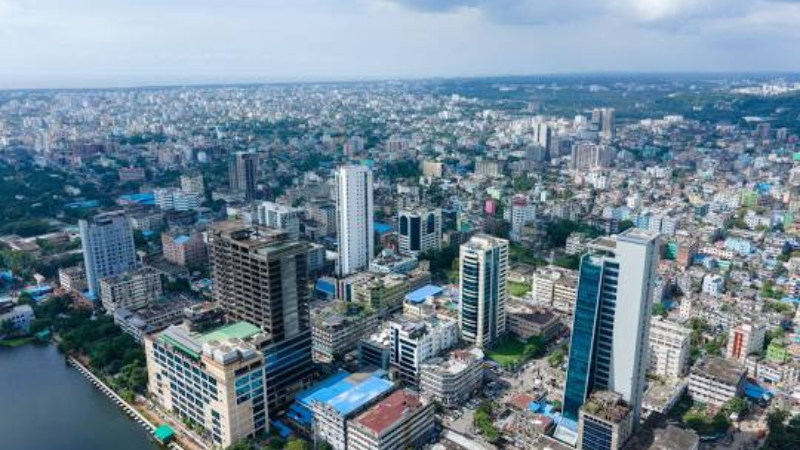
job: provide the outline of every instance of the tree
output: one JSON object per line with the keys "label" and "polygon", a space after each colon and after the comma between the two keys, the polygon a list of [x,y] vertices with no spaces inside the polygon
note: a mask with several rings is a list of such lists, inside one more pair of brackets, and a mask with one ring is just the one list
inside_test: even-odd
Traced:
{"label": "tree", "polygon": [[292,437],[288,440],[285,447],[286,450],[310,450],[311,448],[308,442],[302,439]]}
{"label": "tree", "polygon": [[256,450],[256,448],[251,440],[247,439],[243,439],[238,441],[235,443],[227,447],[226,450]]}

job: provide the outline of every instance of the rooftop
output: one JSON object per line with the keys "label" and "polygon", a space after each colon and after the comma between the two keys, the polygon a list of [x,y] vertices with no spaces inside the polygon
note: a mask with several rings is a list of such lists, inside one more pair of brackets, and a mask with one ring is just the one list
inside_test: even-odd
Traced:
{"label": "rooftop", "polygon": [[364,372],[352,374],[345,371],[341,371],[317,384],[297,396],[297,401],[300,406],[310,409],[316,404],[321,403],[333,408],[339,415],[346,416],[353,413],[380,396],[394,388],[394,383],[384,378],[385,371],[379,370],[374,372]]}
{"label": "rooftop", "polygon": [[737,385],[745,375],[746,371],[745,367],[736,361],[709,356],[696,364],[691,371],[692,375],[697,374],[709,377],[719,382],[729,385]]}
{"label": "rooftop", "polygon": [[370,408],[355,419],[357,423],[379,435],[407,417],[407,415],[420,409],[426,405],[419,396],[411,391],[403,389],[395,392]]}
{"label": "rooftop", "polygon": [[442,287],[434,285],[429,284],[410,293],[406,295],[405,300],[412,303],[420,303],[425,302],[428,297],[437,296],[445,290]]}
{"label": "rooftop", "polygon": [[583,413],[599,419],[614,423],[618,423],[622,422],[631,410],[627,403],[623,400],[620,394],[610,391],[595,391],[581,408]]}

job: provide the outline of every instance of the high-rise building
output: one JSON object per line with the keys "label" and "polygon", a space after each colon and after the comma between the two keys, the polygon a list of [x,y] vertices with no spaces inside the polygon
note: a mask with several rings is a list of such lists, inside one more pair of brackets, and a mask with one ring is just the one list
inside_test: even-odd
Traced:
{"label": "high-rise building", "polygon": [[242,193],[247,201],[255,199],[257,190],[258,168],[259,161],[257,153],[237,152],[231,155],[229,165],[229,185],[231,192]]}
{"label": "high-rise building", "polygon": [[460,281],[461,303],[459,318],[459,325],[463,340],[479,347],[489,347],[506,332],[506,304],[508,297],[507,285],[509,244],[507,240],[487,235],[476,235],[460,247]]}
{"label": "high-rise building", "polygon": [[509,207],[505,210],[506,220],[509,220],[511,224],[510,237],[512,241],[517,241],[521,240],[523,227],[536,219],[536,206],[529,201],[523,194],[515,197],[511,200]]}
{"label": "high-rise building", "polygon": [[299,239],[300,235],[300,227],[303,211],[302,209],[268,201],[260,203],[257,208],[257,219],[259,224],[267,227],[279,229],[286,231],[291,239]]}
{"label": "high-rise building", "polygon": [[568,370],[563,404],[565,417],[577,421],[579,410],[592,392],[604,390],[618,392],[633,411],[634,424],[639,422],[647,366],[648,336],[652,305],[652,297],[659,254],[658,234],[633,228],[615,237],[599,238],[588,244],[589,253],[582,257],[570,350]]}
{"label": "high-rise building", "polygon": [[571,169],[584,172],[599,168],[605,168],[610,166],[613,161],[614,156],[613,151],[610,147],[589,142],[577,142],[572,146],[571,159]]}
{"label": "high-rise building", "polygon": [[399,249],[401,253],[413,255],[431,250],[437,250],[441,248],[442,236],[442,217],[441,210],[437,208],[418,208],[411,210],[404,210],[399,213]]}
{"label": "high-rise building", "polygon": [[367,166],[349,165],[339,167],[336,172],[336,181],[338,252],[337,272],[342,276],[366,269],[374,256],[373,191],[373,176],[371,171]]}
{"label": "high-rise building", "polygon": [[192,333],[184,327],[172,325],[161,333],[144,336],[148,375],[148,389],[150,396],[163,410],[172,412],[182,419],[201,427],[207,432],[215,448],[227,447],[242,439],[251,438],[269,429],[269,415],[265,405],[265,358],[258,350],[267,337],[257,326],[244,322],[238,322],[204,334]]}
{"label": "high-rise building", "polygon": [[91,297],[99,298],[100,290],[100,279],[107,277],[120,274],[137,267],[137,262],[133,234],[128,219],[123,211],[117,211],[98,215],[88,220],[79,220],[79,226],[88,288]]}
{"label": "high-rise building", "polygon": [[297,392],[307,386],[313,369],[311,350],[311,339],[307,269],[308,244],[290,239],[284,231],[254,226],[249,226],[237,221],[228,221],[214,224],[208,233],[214,284],[213,297],[224,309],[229,321],[246,321],[258,326],[270,336],[261,348],[268,363],[266,369],[267,398],[270,414],[276,414],[287,406]]}

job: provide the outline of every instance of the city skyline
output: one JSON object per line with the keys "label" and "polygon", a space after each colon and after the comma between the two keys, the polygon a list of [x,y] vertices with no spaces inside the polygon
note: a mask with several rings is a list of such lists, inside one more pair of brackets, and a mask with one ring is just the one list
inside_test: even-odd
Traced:
{"label": "city skyline", "polygon": [[176,84],[288,82],[531,75],[564,73],[785,72],[800,71],[800,58],[793,50],[800,36],[791,24],[800,20],[800,3],[786,0],[692,2],[684,0],[621,0],[610,2],[554,2],[459,0],[439,2],[415,0],[352,0],[344,2],[317,0],[253,3],[242,0],[216,5],[208,1],[135,4],[85,0],[66,6],[53,1],[1,0],[0,5],[0,37],[11,44],[0,48],[0,89],[29,88],[78,88]]}

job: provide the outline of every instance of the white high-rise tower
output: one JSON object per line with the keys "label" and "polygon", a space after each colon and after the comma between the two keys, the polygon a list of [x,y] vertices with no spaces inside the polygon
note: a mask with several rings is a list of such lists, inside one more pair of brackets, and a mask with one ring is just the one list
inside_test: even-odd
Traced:
{"label": "white high-rise tower", "polygon": [[87,282],[90,294],[99,300],[100,290],[100,279],[124,273],[137,267],[138,263],[136,256],[133,234],[128,219],[123,211],[117,211],[98,215],[88,220],[80,220],[79,225]]}
{"label": "white high-rise tower", "polygon": [[368,267],[374,255],[374,246],[373,237],[374,231],[373,218],[374,214],[373,201],[373,176],[371,171],[367,166],[348,165],[339,167],[336,172],[336,186],[338,249],[338,259],[337,270],[340,276],[344,276]]}
{"label": "white high-rise tower", "polygon": [[509,244],[507,240],[487,235],[476,235],[460,247],[460,281],[461,303],[459,318],[459,324],[463,340],[479,347],[489,347],[506,332],[507,285]]}

